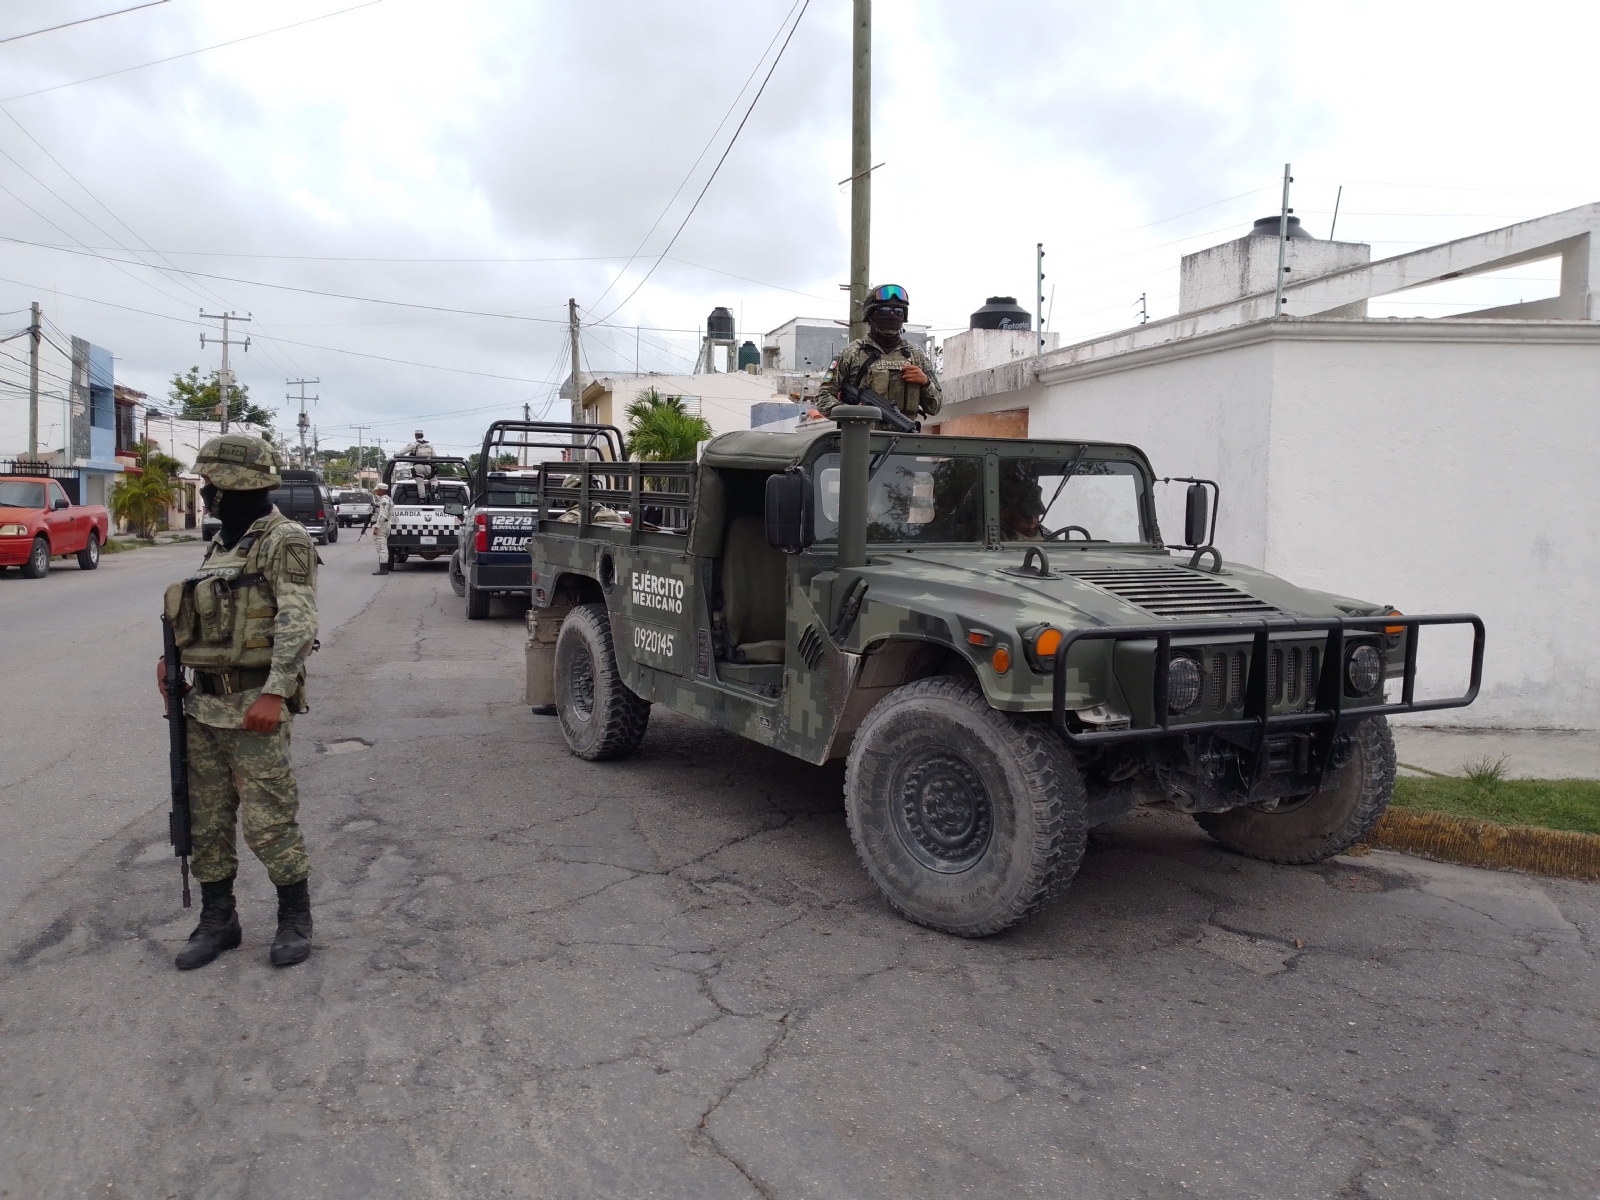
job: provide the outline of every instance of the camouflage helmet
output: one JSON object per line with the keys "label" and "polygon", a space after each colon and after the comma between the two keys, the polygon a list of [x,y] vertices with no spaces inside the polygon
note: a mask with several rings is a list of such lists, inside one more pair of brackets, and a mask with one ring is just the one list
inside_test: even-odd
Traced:
{"label": "camouflage helmet", "polygon": [[281,483],[282,458],[264,439],[246,434],[229,433],[210,439],[200,450],[195,463],[195,471],[220,490],[249,491],[278,487]]}
{"label": "camouflage helmet", "polygon": [[905,288],[896,284],[885,284],[869,289],[863,303],[863,316],[870,315],[877,307],[898,307],[909,311],[909,296]]}

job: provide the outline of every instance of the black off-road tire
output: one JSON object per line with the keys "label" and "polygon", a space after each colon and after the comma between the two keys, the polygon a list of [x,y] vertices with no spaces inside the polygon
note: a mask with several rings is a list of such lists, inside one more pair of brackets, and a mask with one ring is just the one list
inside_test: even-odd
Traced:
{"label": "black off-road tire", "polygon": [[606,605],[592,603],[574,607],[565,618],[556,641],[554,666],[557,716],[565,742],[575,755],[593,762],[629,756],[644,738],[650,713],[650,703],[633,693],[623,682],[617,664]]}
{"label": "black off-road tire", "polygon": [[99,536],[97,530],[91,529],[84,549],[76,553],[76,561],[81,570],[93,570],[98,567],[101,553]]}
{"label": "black off-road tire", "polygon": [[466,614],[469,619],[478,620],[487,619],[490,613],[491,593],[485,590],[474,588],[469,585],[466,590]]}
{"label": "black off-road tire", "polygon": [[50,567],[50,550],[47,538],[43,534],[36,536],[31,546],[28,561],[21,566],[21,572],[24,577],[34,579],[43,578],[48,575]]}
{"label": "black off-road tire", "polygon": [[449,578],[452,589],[458,597],[465,597],[467,593],[467,582],[462,570],[460,552],[456,551],[452,554],[449,564]]}
{"label": "black off-road tire", "polygon": [[873,708],[857,731],[847,763],[845,793],[848,826],[861,864],[894,908],[912,921],[955,935],[977,937],[999,933],[1038,913],[1072,880],[1083,858],[1087,831],[1087,800],[1083,779],[1061,741],[1044,722],[991,709],[976,681],[941,675],[901,686]]}
{"label": "black off-road tire", "polygon": [[1273,813],[1242,807],[1222,812],[1195,814],[1195,820],[1211,837],[1230,849],[1255,858],[1281,864],[1309,864],[1343,853],[1368,835],[1386,810],[1393,795],[1397,759],[1387,719],[1375,716],[1360,723],[1353,732],[1353,757],[1343,768],[1329,772],[1322,788],[1298,805]]}

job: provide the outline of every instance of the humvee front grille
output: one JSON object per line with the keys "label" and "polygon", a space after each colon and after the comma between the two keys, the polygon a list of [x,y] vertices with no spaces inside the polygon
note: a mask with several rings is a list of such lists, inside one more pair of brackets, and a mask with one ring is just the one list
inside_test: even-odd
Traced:
{"label": "humvee front grille", "polygon": [[1217,617],[1278,615],[1279,609],[1205,573],[1172,567],[1085,570],[1071,572],[1073,577],[1100,588],[1154,615],[1184,619]]}

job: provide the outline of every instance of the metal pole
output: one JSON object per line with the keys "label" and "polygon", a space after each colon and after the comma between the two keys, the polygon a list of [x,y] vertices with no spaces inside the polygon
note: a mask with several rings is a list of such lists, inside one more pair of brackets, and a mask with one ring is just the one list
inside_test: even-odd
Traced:
{"label": "metal pole", "polygon": [[31,307],[29,378],[29,415],[28,456],[31,461],[38,461],[39,355],[42,336],[42,316],[40,304],[35,301]]}
{"label": "metal pole", "polygon": [[575,299],[569,298],[569,323],[571,366],[571,421],[579,424],[582,420],[582,387],[580,377],[580,353],[578,313]]}
{"label": "metal pole", "polygon": [[1042,243],[1037,243],[1036,248],[1036,355],[1042,356],[1044,341],[1044,306],[1043,281],[1045,276],[1042,267],[1044,254]]}
{"label": "metal pole", "polygon": [[841,570],[859,568],[866,563],[866,540],[870,434],[873,426],[882,418],[879,410],[871,405],[839,405],[830,414],[840,427],[839,518],[837,534],[837,567]]}
{"label": "metal pole", "polygon": [[871,0],[854,0],[852,66],[852,121],[850,283],[851,307],[849,315],[851,340],[867,336],[864,308],[869,283],[871,193]]}
{"label": "metal pole", "polygon": [[1274,318],[1282,315],[1284,300],[1283,296],[1285,276],[1288,271],[1286,263],[1286,253],[1288,236],[1289,198],[1290,185],[1293,181],[1290,172],[1290,164],[1286,163],[1284,171],[1280,220],[1277,279],[1276,284]]}
{"label": "metal pole", "polygon": [[1336,228],[1337,218],[1342,197],[1342,185],[1340,185],[1336,194],[1336,203],[1333,211],[1333,215],[1328,236],[1330,242],[1334,240],[1334,232]]}

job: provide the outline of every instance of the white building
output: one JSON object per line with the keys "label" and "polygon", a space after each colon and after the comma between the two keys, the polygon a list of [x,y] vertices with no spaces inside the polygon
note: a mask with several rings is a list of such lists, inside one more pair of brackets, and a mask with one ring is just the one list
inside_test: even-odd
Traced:
{"label": "white building", "polygon": [[[978,330],[946,339],[942,432],[1127,441],[1144,447],[1159,474],[1211,477],[1222,485],[1216,542],[1226,558],[1266,569],[1302,585],[1393,605],[1405,613],[1476,611],[1489,628],[1483,690],[1475,706],[1432,715],[1433,723],[1530,728],[1600,729],[1600,508],[1593,482],[1600,436],[1600,204],[1593,204],[1376,262],[1367,261],[1366,246],[1292,240],[1284,316],[1273,318],[1277,239],[1252,236],[1184,259],[1179,315],[1031,358],[957,345]],[[1369,318],[1361,314],[1372,297],[1556,257],[1561,263],[1559,296],[1443,318]],[[1422,638],[1424,676],[1441,695],[1464,683],[1464,645],[1443,632]],[[1181,488],[1173,486],[1160,511],[1168,535],[1180,528]]]}
{"label": "white building", "polygon": [[715,434],[751,428],[752,405],[774,400],[774,382],[770,377],[746,372],[713,372],[687,375],[632,374],[600,374],[583,376],[582,407],[584,421],[613,425],[627,432],[626,409],[641,393],[653,388],[663,396],[682,400],[687,411],[707,420]]}

